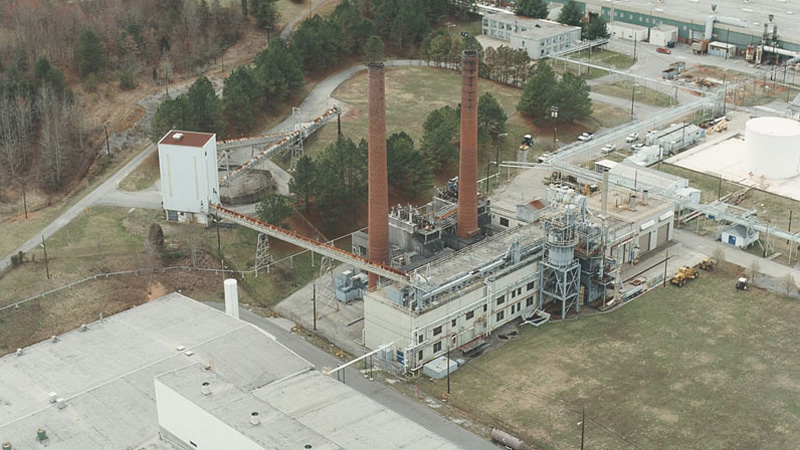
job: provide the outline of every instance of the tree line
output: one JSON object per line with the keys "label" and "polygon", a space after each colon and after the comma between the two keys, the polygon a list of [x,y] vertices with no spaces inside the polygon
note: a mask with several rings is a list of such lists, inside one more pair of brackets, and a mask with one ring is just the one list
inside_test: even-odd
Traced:
{"label": "tree line", "polygon": [[[593,14],[589,15],[589,22],[583,21],[584,13],[580,5],[573,0],[569,0],[562,8],[556,20],[560,23],[580,27],[582,39],[591,40],[610,37],[607,28],[607,24],[601,16]],[[549,16],[549,11],[547,5],[544,0],[516,0],[514,14],[532,18],[545,19]]]}

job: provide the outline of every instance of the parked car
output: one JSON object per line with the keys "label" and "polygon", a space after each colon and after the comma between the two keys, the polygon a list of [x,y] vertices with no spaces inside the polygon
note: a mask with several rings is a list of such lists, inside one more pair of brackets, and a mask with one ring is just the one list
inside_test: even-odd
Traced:
{"label": "parked car", "polygon": [[629,135],[628,135],[626,139],[626,143],[631,143],[636,141],[639,140],[639,133],[633,133]]}
{"label": "parked car", "polygon": [[590,140],[593,139],[594,135],[593,134],[584,132],[578,138],[578,140],[585,142]]}
{"label": "parked car", "polygon": [[669,54],[671,54],[671,50],[668,48],[663,47],[659,47],[655,49],[658,53]]}
{"label": "parked car", "polygon": [[631,150],[634,152],[636,152],[640,150],[644,147],[644,145],[640,143],[636,143],[631,146]]}
{"label": "parked car", "polygon": [[605,155],[612,153],[616,150],[616,146],[613,144],[607,144],[601,148],[601,153]]}

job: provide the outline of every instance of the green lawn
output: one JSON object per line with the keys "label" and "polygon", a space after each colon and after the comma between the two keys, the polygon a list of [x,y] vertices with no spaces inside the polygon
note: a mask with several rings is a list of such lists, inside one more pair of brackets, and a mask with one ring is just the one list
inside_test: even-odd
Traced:
{"label": "green lawn", "polygon": [[[739,293],[733,288],[738,272],[724,264],[712,273],[703,273],[684,288],[663,287],[610,314],[587,316],[571,321],[548,324],[539,328],[523,327],[517,339],[466,364],[452,375],[452,393],[448,402],[489,426],[496,426],[522,438],[535,449],[572,449],[580,447],[580,408],[587,407],[586,448],[601,449],[792,449],[800,436],[800,403],[798,399],[800,360],[795,350],[800,343],[800,302],[756,289]],[[431,395],[440,396],[445,385],[424,380],[419,385]]]}
{"label": "green lawn", "polygon": [[599,85],[591,87],[592,91],[603,94],[628,99],[632,98],[632,90],[635,88],[634,101],[654,106],[665,107],[671,106],[677,103],[673,97],[630,81],[618,81],[612,83]]}
{"label": "green lawn", "polygon": [[[595,50],[590,51],[586,50],[573,53],[568,56],[572,61],[580,61],[599,65],[620,70],[624,70],[629,68],[635,64],[635,60],[631,56],[624,54],[606,50]],[[573,62],[555,61],[551,62],[555,71],[562,73],[569,71],[576,73],[579,65]],[[594,79],[610,74],[605,70],[597,68],[591,68],[583,66],[580,75],[586,79]]]}

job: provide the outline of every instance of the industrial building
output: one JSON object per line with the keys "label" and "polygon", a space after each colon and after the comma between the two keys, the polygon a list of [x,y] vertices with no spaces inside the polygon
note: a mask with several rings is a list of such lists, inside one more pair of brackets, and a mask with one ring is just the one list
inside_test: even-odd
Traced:
{"label": "industrial building", "polygon": [[[220,200],[217,161],[216,135],[207,133],[178,131],[171,130],[158,143],[158,148],[161,182],[162,203],[167,219],[171,221],[207,224],[210,204],[219,204]],[[187,172],[194,176],[186,176]]]}
{"label": "industrial building", "polygon": [[186,450],[217,448],[243,450],[280,449],[393,449],[454,450],[460,447],[328,376],[323,375],[309,362],[282,345],[265,331],[179,294],[172,294],[0,358],[0,440],[10,449],[23,450],[44,447],[61,450],[97,449]]}
{"label": "industrial building", "polygon": [[800,129],[800,122],[793,119],[777,117],[761,117],[748,120],[742,130],[731,129],[706,143],[668,159],[667,162],[696,171],[710,174],[747,186],[751,186],[794,199],[800,199]]}
{"label": "industrial building", "polygon": [[485,15],[483,19],[482,34],[507,42],[512,49],[524,49],[530,58],[534,60],[548,57],[552,53],[560,52],[570,48],[581,41],[581,29],[552,21],[505,14]]}
{"label": "industrial building", "polygon": [[[632,0],[628,2],[586,0],[576,2],[583,7],[586,15],[598,15],[609,23],[609,30],[618,24],[630,24],[650,28],[676,27],[677,31],[676,40],[685,43],[716,41],[736,46],[736,55],[746,56],[748,60],[755,63],[776,62],[800,56],[800,26],[794,16],[797,12],[790,3],[767,0],[750,0],[743,2],[691,2],[672,3],[668,0],[656,2],[645,0]],[[664,40],[659,36],[655,45],[663,45]],[[568,0],[555,0],[563,5]]]}

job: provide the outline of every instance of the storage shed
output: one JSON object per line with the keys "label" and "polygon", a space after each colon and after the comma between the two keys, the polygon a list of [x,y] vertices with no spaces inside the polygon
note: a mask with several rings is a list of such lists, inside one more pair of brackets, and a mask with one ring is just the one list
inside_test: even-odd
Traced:
{"label": "storage shed", "polygon": [[722,242],[730,244],[743,249],[747,248],[759,239],[759,232],[755,230],[749,229],[743,225],[731,225],[722,229],[720,239]]}
{"label": "storage shed", "polygon": [[650,43],[659,46],[667,46],[677,41],[678,35],[678,29],[676,26],[661,24],[650,29]]}
{"label": "storage shed", "polygon": [[638,25],[619,22],[612,22],[607,25],[608,32],[612,36],[620,39],[640,41],[644,41],[648,39],[650,30],[647,27]]}

